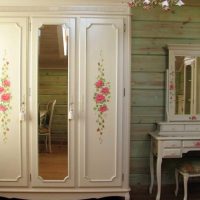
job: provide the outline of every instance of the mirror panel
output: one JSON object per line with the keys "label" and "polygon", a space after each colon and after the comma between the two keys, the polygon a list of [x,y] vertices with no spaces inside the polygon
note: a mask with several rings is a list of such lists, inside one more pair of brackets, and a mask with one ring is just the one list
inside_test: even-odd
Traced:
{"label": "mirror panel", "polygon": [[169,121],[178,121],[185,120],[183,121],[192,120],[200,120],[200,45],[169,45],[169,67],[167,81],[168,81],[167,88],[167,116]]}
{"label": "mirror panel", "polygon": [[64,180],[68,175],[68,144],[68,130],[69,132],[68,123],[68,89],[69,85],[68,80],[68,57],[69,35],[69,29],[64,25],[44,25],[39,30],[39,35],[38,76],[38,134],[38,159],[39,161],[38,166],[39,170],[38,175],[44,180]]}
{"label": "mirror panel", "polygon": [[175,113],[178,114],[200,114],[199,105],[200,104],[199,99],[199,89],[200,69],[200,65],[199,60],[200,62],[200,57],[184,56],[176,56],[175,59],[175,78],[176,96],[175,101],[176,99],[175,108],[176,106]]}

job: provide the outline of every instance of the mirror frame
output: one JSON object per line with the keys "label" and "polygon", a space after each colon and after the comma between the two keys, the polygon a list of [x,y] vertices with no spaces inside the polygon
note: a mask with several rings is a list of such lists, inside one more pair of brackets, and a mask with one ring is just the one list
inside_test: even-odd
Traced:
{"label": "mirror frame", "polygon": [[198,114],[176,114],[175,111],[175,97],[176,91],[175,80],[175,57],[178,56],[196,56],[200,57],[200,45],[192,44],[170,44],[168,45],[169,55],[169,65],[166,74],[166,117],[167,121],[200,121],[200,113]]}

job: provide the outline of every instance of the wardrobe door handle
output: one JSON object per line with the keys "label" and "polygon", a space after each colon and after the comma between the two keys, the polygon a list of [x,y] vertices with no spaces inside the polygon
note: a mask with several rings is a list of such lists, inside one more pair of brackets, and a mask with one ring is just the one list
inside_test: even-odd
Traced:
{"label": "wardrobe door handle", "polygon": [[26,119],[25,105],[25,96],[23,96],[23,102],[22,100],[21,105],[19,117],[20,121],[25,121]]}
{"label": "wardrobe door handle", "polygon": [[74,118],[73,104],[74,103],[70,103],[69,106],[68,119],[71,120]]}
{"label": "wardrobe door handle", "polygon": [[20,120],[21,121],[25,121],[26,117],[26,113],[24,112],[20,112],[19,116]]}

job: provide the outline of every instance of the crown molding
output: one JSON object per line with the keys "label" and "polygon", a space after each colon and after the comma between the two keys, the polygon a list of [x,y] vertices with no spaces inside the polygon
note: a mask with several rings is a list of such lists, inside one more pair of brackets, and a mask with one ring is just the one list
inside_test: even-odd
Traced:
{"label": "crown molding", "polygon": [[130,13],[130,9],[128,5],[126,3],[120,2],[117,0],[114,2],[113,0],[105,1],[88,0],[82,0],[81,3],[77,3],[81,0],[76,0],[72,2],[71,0],[70,0],[63,2],[63,0],[55,1],[43,0],[42,3],[37,0],[36,1],[32,1],[30,0],[23,4],[23,1],[11,0],[7,2],[0,2],[0,12],[31,12],[35,13],[36,12],[47,12],[45,13],[51,12],[49,13],[55,12],[63,14],[105,14],[111,15],[114,14],[121,14],[125,15],[125,14],[129,15]]}

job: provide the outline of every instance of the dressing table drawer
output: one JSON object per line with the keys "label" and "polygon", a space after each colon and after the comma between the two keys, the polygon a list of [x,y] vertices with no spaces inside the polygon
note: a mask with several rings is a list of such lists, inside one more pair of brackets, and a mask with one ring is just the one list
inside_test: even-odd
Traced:
{"label": "dressing table drawer", "polygon": [[178,149],[173,148],[175,149],[164,149],[163,154],[163,158],[168,158],[181,157],[181,149],[177,148]]}
{"label": "dressing table drawer", "polygon": [[183,147],[186,148],[184,147],[196,148],[200,148],[200,140],[190,140],[186,141],[183,141]]}
{"label": "dressing table drawer", "polygon": [[200,131],[200,125],[185,125],[185,131]]}
{"label": "dressing table drawer", "polygon": [[176,125],[169,125],[171,124],[163,125],[163,123],[160,127],[160,131],[170,131],[168,132],[173,131],[184,131],[184,125],[180,125],[174,124]]}
{"label": "dressing table drawer", "polygon": [[181,147],[181,141],[179,140],[170,140],[168,141],[164,141],[163,146],[163,147],[168,148],[172,148]]}

